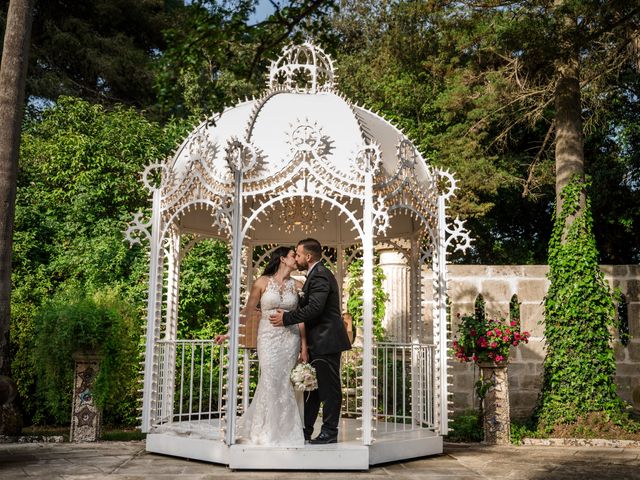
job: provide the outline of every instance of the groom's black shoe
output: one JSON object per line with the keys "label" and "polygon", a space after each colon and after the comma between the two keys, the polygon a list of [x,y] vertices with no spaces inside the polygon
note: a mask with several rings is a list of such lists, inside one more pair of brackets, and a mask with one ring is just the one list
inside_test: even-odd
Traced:
{"label": "groom's black shoe", "polygon": [[316,438],[311,440],[310,443],[313,444],[326,444],[337,443],[337,435],[331,435],[325,432],[321,432]]}

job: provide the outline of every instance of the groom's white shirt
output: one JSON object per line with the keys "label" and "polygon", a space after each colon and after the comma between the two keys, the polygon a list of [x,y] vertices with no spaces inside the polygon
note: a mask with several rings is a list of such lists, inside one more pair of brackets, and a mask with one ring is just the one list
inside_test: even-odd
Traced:
{"label": "groom's white shirt", "polygon": [[308,278],[310,276],[311,272],[316,265],[320,263],[318,260],[317,262],[310,264],[308,265],[310,265],[307,271],[306,277]]}

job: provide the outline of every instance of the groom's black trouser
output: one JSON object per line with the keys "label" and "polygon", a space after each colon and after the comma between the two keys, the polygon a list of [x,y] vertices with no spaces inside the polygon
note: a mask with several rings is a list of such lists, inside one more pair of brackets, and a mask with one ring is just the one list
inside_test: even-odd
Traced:
{"label": "groom's black trouser", "polygon": [[318,389],[310,392],[306,398],[304,411],[305,427],[305,434],[311,435],[319,412],[320,404],[323,403],[323,417],[322,432],[333,436],[337,434],[342,400],[340,369],[341,353],[323,355],[310,355],[310,361],[316,370],[318,385]]}

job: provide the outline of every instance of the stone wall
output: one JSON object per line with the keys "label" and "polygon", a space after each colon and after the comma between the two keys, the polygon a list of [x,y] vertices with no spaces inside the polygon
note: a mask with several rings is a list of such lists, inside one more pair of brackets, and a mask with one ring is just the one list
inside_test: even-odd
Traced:
{"label": "stone wall", "polygon": [[[541,384],[544,353],[543,336],[543,300],[548,287],[547,266],[512,266],[450,265],[449,270],[449,290],[453,323],[452,332],[457,332],[456,314],[473,313],[475,298],[481,293],[486,301],[487,314],[509,316],[509,301],[515,293],[520,303],[522,329],[531,332],[530,342],[517,348],[510,358],[509,375],[511,414],[515,419],[528,416],[533,410]],[[632,339],[625,348],[618,339],[618,331],[614,332],[617,372],[618,393],[625,400],[632,404],[635,410],[640,411],[640,265],[621,265],[617,266],[601,266],[611,286],[619,288],[626,298],[628,309],[629,331]],[[463,364],[451,359],[453,406],[455,411],[477,407],[473,386],[478,377],[478,368],[470,364]],[[426,323],[431,323],[430,301],[426,301],[424,310]],[[424,285],[431,285],[425,277]]]}

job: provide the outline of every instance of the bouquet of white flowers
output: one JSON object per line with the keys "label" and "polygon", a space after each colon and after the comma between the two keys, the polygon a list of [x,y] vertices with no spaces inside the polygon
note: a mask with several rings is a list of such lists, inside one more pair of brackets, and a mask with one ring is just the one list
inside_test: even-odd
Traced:
{"label": "bouquet of white flowers", "polygon": [[316,372],[315,368],[310,363],[298,363],[293,369],[290,376],[294,389],[300,391],[310,391],[318,388]]}

